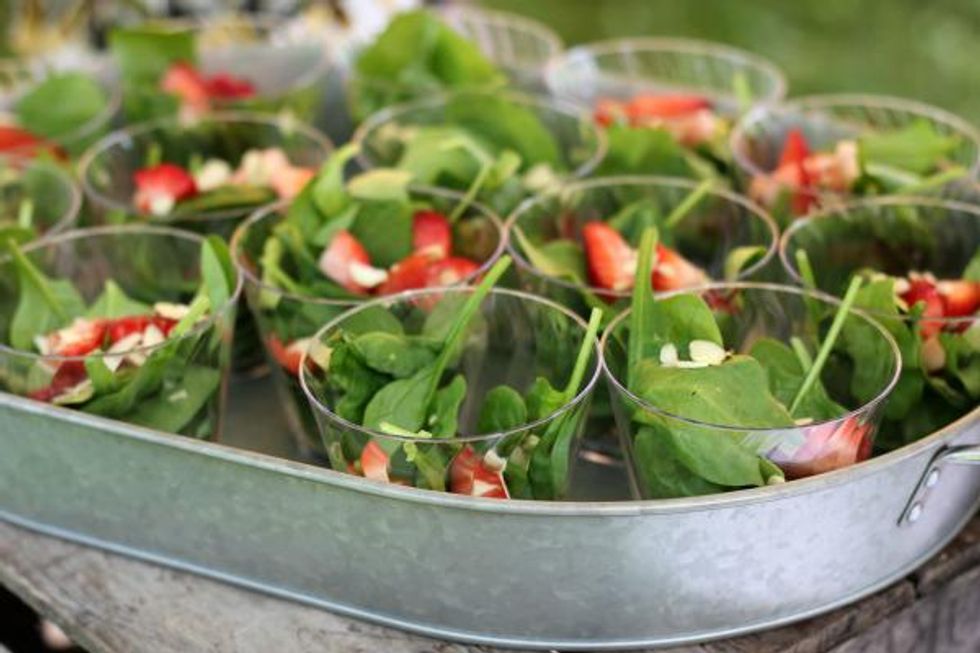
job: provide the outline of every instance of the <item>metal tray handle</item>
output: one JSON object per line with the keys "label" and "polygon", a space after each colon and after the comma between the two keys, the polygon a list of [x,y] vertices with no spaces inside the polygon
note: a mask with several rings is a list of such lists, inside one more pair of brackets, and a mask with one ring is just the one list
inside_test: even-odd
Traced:
{"label": "metal tray handle", "polygon": [[928,500],[934,489],[938,484],[942,474],[942,469],[948,464],[980,465],[980,444],[943,447],[932,459],[918,483],[898,522],[899,527],[910,526],[917,522],[922,515]]}

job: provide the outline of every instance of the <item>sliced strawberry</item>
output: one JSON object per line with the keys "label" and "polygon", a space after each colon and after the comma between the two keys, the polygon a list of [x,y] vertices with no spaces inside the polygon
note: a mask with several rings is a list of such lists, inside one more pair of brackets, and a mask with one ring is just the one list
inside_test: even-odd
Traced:
{"label": "sliced strawberry", "polygon": [[779,167],[793,164],[798,165],[804,162],[810,154],[810,147],[805,137],[800,129],[793,128],[789,131],[783,146],[779,161]]}
{"label": "sliced strawberry", "polygon": [[273,170],[269,182],[272,187],[280,199],[291,199],[297,196],[315,175],[315,171],[309,168],[289,166],[281,169]]}
{"label": "sliced strawberry", "polygon": [[361,468],[363,476],[369,479],[389,483],[388,466],[388,455],[377,442],[370,440],[362,451],[360,458]]}
{"label": "sliced strawberry", "polygon": [[136,206],[140,211],[157,215],[170,211],[160,211],[160,201],[164,200],[164,206],[172,207],[174,203],[193,196],[197,193],[196,184],[192,175],[185,169],[177,165],[169,163],[162,163],[135,172],[133,178],[137,190],[134,200]]}
{"label": "sliced strawberry", "polygon": [[389,271],[387,280],[377,288],[377,293],[381,295],[389,295],[407,290],[418,289],[426,287],[428,271],[431,261],[426,255],[412,254],[393,266]]}
{"label": "sliced strawberry", "polygon": [[594,119],[597,124],[606,127],[623,121],[626,117],[626,103],[611,99],[606,98],[598,100],[594,112]]}
{"label": "sliced strawberry", "polygon": [[219,100],[228,101],[247,99],[255,96],[257,92],[254,84],[250,81],[244,78],[237,77],[227,73],[218,73],[208,78],[204,81],[207,94],[212,98]]}
{"label": "sliced strawberry", "polygon": [[937,283],[936,288],[944,304],[944,313],[946,317],[961,317],[973,315],[980,307],[980,282],[965,280],[942,280]]}
{"label": "sliced strawberry", "polygon": [[275,334],[271,334],[267,340],[267,344],[269,351],[280,366],[291,375],[295,376],[299,375],[301,360],[303,352],[302,346],[297,346],[297,342],[290,343],[286,346]]}
{"label": "sliced strawberry", "polygon": [[475,273],[479,268],[478,264],[468,259],[460,257],[452,257],[432,263],[427,269],[425,286],[430,288],[456,285]]}
{"label": "sliced strawberry", "polygon": [[83,360],[68,360],[60,364],[49,385],[33,392],[29,393],[29,397],[38,401],[49,402],[83,381],[87,376]]}
{"label": "sliced strawberry", "polygon": [[366,250],[360,242],[347,230],[341,230],[336,234],[320,256],[318,263],[320,269],[326,276],[352,292],[359,293],[364,293],[366,289],[354,281],[351,268],[354,263],[370,266],[370,259]]}
{"label": "sliced strawberry", "polygon": [[689,261],[676,251],[658,243],[656,264],[651,279],[654,290],[659,291],[666,291],[693,287],[709,283],[710,279],[706,273],[696,265]]}
{"label": "sliced strawberry", "polygon": [[483,459],[473,449],[470,445],[466,445],[454,459],[450,467],[450,488],[451,492],[464,495],[493,498],[509,498],[509,494],[501,471],[488,468]]}
{"label": "sliced strawberry", "polygon": [[67,155],[58,147],[27,131],[12,125],[0,125],[0,153],[14,153],[28,158],[37,156],[44,152],[49,153],[59,159],[65,159]]}
{"label": "sliced strawberry", "polygon": [[46,336],[46,346],[42,349],[42,353],[68,357],[77,356],[84,356],[102,347],[105,338],[106,328],[105,321],[97,319],[76,318],[70,325],[52,333]]}
{"label": "sliced strawberry", "polygon": [[160,84],[162,90],[178,97],[183,105],[195,112],[200,113],[208,111],[210,107],[210,94],[207,82],[197,69],[187,62],[178,62],[171,65],[162,78]]}
{"label": "sliced strawberry", "polygon": [[872,444],[872,425],[868,423],[861,423],[857,417],[850,417],[839,423],[824,423],[806,429],[806,441],[789,461],[777,461],[786,472],[788,478],[799,478],[835,470],[861,461],[870,457]]}
{"label": "sliced strawberry", "polygon": [[441,213],[434,211],[417,211],[413,217],[413,249],[415,254],[420,254],[436,260],[446,258],[450,255],[452,247],[452,227],[447,217]]}
{"label": "sliced strawberry", "polygon": [[710,102],[702,96],[690,95],[662,95],[642,94],[634,97],[626,106],[626,111],[631,121],[640,121],[651,118],[662,118],[667,119],[683,117],[701,110],[711,108]]}
{"label": "sliced strawberry", "polygon": [[924,304],[924,310],[919,324],[921,339],[926,340],[940,332],[943,325],[942,321],[928,318],[943,318],[945,311],[944,301],[933,282],[923,277],[918,277],[909,280],[909,289],[900,296],[907,304],[911,308],[920,302]]}
{"label": "sliced strawberry", "polygon": [[598,287],[616,291],[628,290],[632,287],[636,264],[636,252],[614,228],[601,221],[591,221],[582,226],[582,235],[587,262],[589,277],[592,283]]}

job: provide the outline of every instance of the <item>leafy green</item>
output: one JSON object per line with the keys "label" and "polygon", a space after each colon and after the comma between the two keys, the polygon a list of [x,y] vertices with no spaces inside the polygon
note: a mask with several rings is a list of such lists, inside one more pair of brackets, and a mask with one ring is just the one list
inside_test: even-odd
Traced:
{"label": "leafy green", "polygon": [[465,377],[460,374],[456,374],[448,385],[436,391],[433,401],[431,414],[426,425],[435,437],[446,438],[454,437],[458,431],[458,417],[460,408],[466,396],[467,384]]}
{"label": "leafy green", "polygon": [[35,336],[44,335],[67,325],[71,320],[85,313],[85,302],[70,281],[62,279],[49,279],[26,257],[14,243],[8,242],[8,248],[12,256],[13,265],[17,276],[20,293],[19,300],[10,324],[9,342],[15,349],[32,350]]}
{"label": "leafy green", "polygon": [[14,107],[18,124],[26,130],[43,137],[54,139],[65,136],[86,126],[107,110],[108,100],[104,91],[97,83],[84,74],[75,72],[65,72],[51,75],[20,98]]}
{"label": "leafy green", "polygon": [[864,165],[886,166],[923,174],[935,169],[940,161],[955,150],[959,144],[959,138],[954,135],[943,135],[927,120],[918,120],[901,129],[865,135],[859,139],[859,152]]}
{"label": "leafy green", "polygon": [[[798,357],[791,348],[779,341],[772,338],[761,338],[753,344],[750,355],[762,365],[766,372],[770,390],[774,397],[785,406],[790,404],[802,386],[806,370]],[[799,415],[819,421],[833,419],[847,412],[845,408],[833,401],[828,395],[822,383],[817,382],[805,396],[798,409]]]}
{"label": "leafy green", "polygon": [[506,432],[528,422],[528,411],[523,396],[511,387],[506,385],[499,385],[488,391],[483,401],[477,422],[477,432],[482,434]]}
{"label": "leafy green", "polygon": [[89,307],[86,313],[86,317],[117,318],[132,315],[143,315],[151,312],[151,307],[127,296],[123,290],[111,279],[105,281],[103,291]]}
{"label": "leafy green", "polygon": [[436,355],[432,348],[411,340],[407,336],[393,334],[381,331],[372,331],[353,338],[351,346],[361,360],[373,369],[396,378],[405,378],[411,376],[434,361]]}

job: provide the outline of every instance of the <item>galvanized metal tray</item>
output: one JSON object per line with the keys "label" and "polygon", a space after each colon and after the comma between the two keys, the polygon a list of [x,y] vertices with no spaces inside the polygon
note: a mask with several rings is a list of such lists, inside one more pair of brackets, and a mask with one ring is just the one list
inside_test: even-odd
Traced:
{"label": "galvanized metal tray", "polygon": [[[382,485],[268,454],[291,456],[290,439],[265,380],[236,383],[225,444],[201,443],[0,394],[0,518],[20,525],[398,627],[439,637],[500,645],[569,649],[625,648],[717,638],[786,623],[851,602],[899,578],[942,547],[975,511],[980,495],[980,473],[953,463],[976,459],[980,433],[980,410],[915,445],[840,472],[779,486],[712,497],[654,502],[499,502]],[[613,497],[623,492],[618,477],[582,468]]]}

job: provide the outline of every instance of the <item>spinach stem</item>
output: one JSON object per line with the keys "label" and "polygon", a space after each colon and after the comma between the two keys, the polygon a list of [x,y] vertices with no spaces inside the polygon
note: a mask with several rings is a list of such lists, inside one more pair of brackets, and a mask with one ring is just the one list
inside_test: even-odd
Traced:
{"label": "spinach stem", "polygon": [[962,166],[957,165],[941,171],[930,176],[925,177],[914,183],[904,184],[894,192],[902,194],[911,194],[924,191],[931,190],[962,178],[967,175],[967,170]]}
{"label": "spinach stem", "polygon": [[454,208],[448,217],[451,224],[455,224],[475,198],[484,184],[490,172],[490,165],[483,162],[477,175],[467,190],[464,196]]}
{"label": "spinach stem", "polygon": [[795,256],[799,273],[805,288],[812,290],[817,289],[814,273],[806,250],[802,249],[796,249]]}
{"label": "spinach stem", "polygon": [[803,382],[792,402],[789,411],[792,417],[804,398],[816,381],[822,369],[826,362],[847,317],[855,301],[863,281],[860,276],[854,276],[851,281],[847,291],[836,313],[827,335],[821,345],[813,364],[808,370]]}
{"label": "spinach stem", "polygon": [[798,337],[794,336],[790,338],[790,344],[799,361],[804,372],[808,371],[813,366],[813,360],[803,341]]}
{"label": "spinach stem", "polygon": [[702,182],[689,193],[671,212],[665,220],[666,227],[671,228],[675,227],[685,217],[690,213],[701,200],[711,189],[713,185],[713,181],[709,179]]}
{"label": "spinach stem", "polygon": [[39,270],[34,265],[21,251],[13,239],[8,239],[7,245],[15,261],[20,268],[21,272],[25,273],[27,279],[38,291],[45,302],[58,317],[60,319],[64,321],[69,317],[65,310],[52,292],[47,282]]}
{"label": "spinach stem", "polygon": [[24,229],[29,229],[33,226],[34,208],[34,202],[30,199],[25,199],[20,202],[18,209],[17,222],[18,226]]}
{"label": "spinach stem", "polygon": [[751,108],[753,103],[753,94],[747,78],[743,71],[739,71],[734,74],[732,81],[733,91],[740,111],[744,112]]}
{"label": "spinach stem", "polygon": [[642,233],[639,246],[639,252],[631,303],[630,328],[627,355],[627,376],[628,386],[632,388],[634,371],[644,357],[645,349],[645,339],[648,335],[643,333],[645,325],[649,324],[649,314],[653,307],[654,298],[651,283],[652,272],[655,266],[656,250],[659,238],[657,229],[651,226],[646,228]]}
{"label": "spinach stem", "polygon": [[565,402],[570,401],[577,393],[583,379],[590,356],[602,319],[603,313],[601,309],[592,308],[586,333],[581,344],[572,373],[564,391]]}

